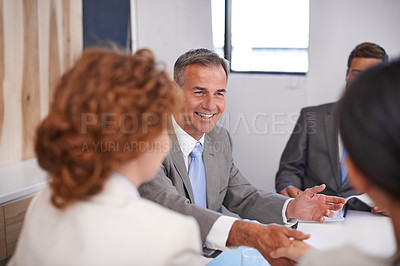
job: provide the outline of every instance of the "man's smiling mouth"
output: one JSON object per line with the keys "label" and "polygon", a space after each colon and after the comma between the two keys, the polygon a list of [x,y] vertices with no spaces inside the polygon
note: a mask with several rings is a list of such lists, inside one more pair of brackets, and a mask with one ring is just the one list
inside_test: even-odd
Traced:
{"label": "man's smiling mouth", "polygon": [[214,114],[207,114],[196,112],[195,112],[197,115],[203,118],[210,118],[214,116]]}

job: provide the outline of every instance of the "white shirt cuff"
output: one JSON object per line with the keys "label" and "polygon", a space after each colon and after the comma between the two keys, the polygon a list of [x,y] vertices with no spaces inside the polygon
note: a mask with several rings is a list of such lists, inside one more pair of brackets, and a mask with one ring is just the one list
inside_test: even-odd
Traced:
{"label": "white shirt cuff", "polygon": [[226,216],[220,216],[215,222],[207,236],[205,243],[205,246],[210,249],[213,249],[225,251],[229,249],[226,246],[226,242],[230,231],[234,222],[238,220],[237,218]]}
{"label": "white shirt cuff", "polygon": [[293,219],[295,218],[289,219],[287,219],[286,214],[287,207],[290,201],[293,200],[294,200],[294,198],[290,198],[286,200],[283,206],[282,211],[282,215],[283,221],[286,226],[291,226],[298,222],[298,219]]}

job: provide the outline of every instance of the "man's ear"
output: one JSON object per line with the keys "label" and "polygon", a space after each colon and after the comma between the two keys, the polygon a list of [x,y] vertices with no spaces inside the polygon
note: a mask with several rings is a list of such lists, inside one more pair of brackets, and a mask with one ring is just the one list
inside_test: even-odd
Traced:
{"label": "man's ear", "polygon": [[347,157],[347,161],[346,161],[348,169],[348,174],[352,185],[355,190],[361,194],[365,193],[369,190],[370,186],[370,185],[368,181],[365,177],[363,173],[359,170],[350,157]]}
{"label": "man's ear", "polygon": [[174,80],[173,79],[172,84],[173,86],[177,88],[180,88],[179,84]]}

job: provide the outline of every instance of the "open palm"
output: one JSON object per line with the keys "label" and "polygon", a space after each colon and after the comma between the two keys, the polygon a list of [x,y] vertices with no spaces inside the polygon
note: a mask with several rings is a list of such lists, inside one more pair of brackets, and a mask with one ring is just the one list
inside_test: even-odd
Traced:
{"label": "open palm", "polygon": [[294,218],[305,221],[314,221],[322,223],[325,221],[324,216],[331,217],[333,216],[333,212],[341,209],[346,201],[344,198],[332,196],[328,196],[320,194],[316,194],[326,189],[324,183],[323,185],[317,186],[307,189],[303,192],[299,194],[296,198],[289,203],[287,211],[288,218]]}

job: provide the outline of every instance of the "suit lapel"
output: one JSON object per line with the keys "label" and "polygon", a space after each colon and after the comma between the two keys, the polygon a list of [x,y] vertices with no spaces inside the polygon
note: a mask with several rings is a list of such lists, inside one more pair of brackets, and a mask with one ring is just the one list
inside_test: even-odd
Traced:
{"label": "suit lapel", "polygon": [[208,209],[215,209],[219,206],[213,206],[218,198],[219,194],[219,168],[217,162],[217,154],[214,150],[212,141],[209,135],[205,134],[204,148],[203,153],[203,161],[205,168],[206,178],[207,200],[207,205]]}
{"label": "suit lapel", "polygon": [[332,109],[327,111],[327,114],[325,118],[325,127],[326,141],[331,164],[332,171],[335,178],[335,183],[338,189],[341,185],[340,164],[339,154],[338,141],[338,127],[334,120],[334,112],[336,105],[332,108]]}
{"label": "suit lapel", "polygon": [[183,154],[179,145],[179,143],[175,134],[171,133],[170,132],[170,136],[172,143],[172,148],[170,152],[170,154],[174,163],[174,166],[182,181],[189,195],[189,198],[192,203],[194,203],[194,196],[190,181],[189,174],[188,176],[188,171],[186,168],[185,162],[183,160]]}

